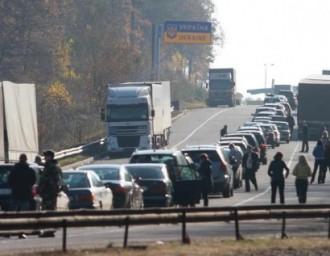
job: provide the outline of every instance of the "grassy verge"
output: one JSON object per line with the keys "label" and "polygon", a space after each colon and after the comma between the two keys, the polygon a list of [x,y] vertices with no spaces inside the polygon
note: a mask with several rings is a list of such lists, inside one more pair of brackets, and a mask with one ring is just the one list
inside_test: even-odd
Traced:
{"label": "grassy verge", "polygon": [[[273,238],[274,239],[267,239],[245,240],[237,242],[232,240],[226,240],[212,239],[201,241],[195,241],[190,245],[183,245],[176,243],[166,243],[159,245],[152,245],[144,249],[130,249],[112,248],[101,250],[89,250],[71,251],[65,254],[65,255],[70,256],[86,255],[93,256],[118,255],[123,256],[134,256],[175,255],[214,256],[231,256],[235,255],[246,256],[276,256],[283,256],[324,255],[330,255],[330,242],[323,238],[298,238],[282,240]],[[54,252],[50,253],[43,253],[23,254],[25,255],[46,256],[64,255],[63,253],[59,252]]]}

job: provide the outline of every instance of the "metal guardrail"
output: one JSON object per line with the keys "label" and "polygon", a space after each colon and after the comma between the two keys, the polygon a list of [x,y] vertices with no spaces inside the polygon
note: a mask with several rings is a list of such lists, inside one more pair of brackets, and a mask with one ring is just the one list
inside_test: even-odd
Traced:
{"label": "metal guardrail", "polygon": [[30,229],[34,230],[52,228],[62,228],[62,250],[67,251],[67,228],[88,227],[121,226],[125,227],[123,246],[127,248],[128,240],[129,225],[148,225],[171,224],[182,224],[181,235],[182,243],[187,243],[189,239],[186,229],[186,223],[219,222],[227,222],[234,221],[236,240],[244,239],[240,232],[239,225],[240,221],[280,219],[282,220],[281,238],[287,237],[286,232],[286,219],[328,218],[328,238],[330,238],[330,205],[268,205],[266,206],[250,206],[228,207],[192,208],[160,208],[136,210],[119,210],[103,211],[85,210],[54,212],[36,212],[4,213],[0,214],[0,231],[17,230],[26,230]]}

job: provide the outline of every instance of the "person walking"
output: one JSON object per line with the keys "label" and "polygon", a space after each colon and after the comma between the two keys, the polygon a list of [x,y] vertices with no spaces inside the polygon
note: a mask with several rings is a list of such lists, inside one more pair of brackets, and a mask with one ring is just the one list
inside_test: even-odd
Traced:
{"label": "person walking", "polygon": [[222,129],[220,131],[220,138],[226,136],[228,132],[227,130],[228,126],[226,125],[224,125]]}
{"label": "person walking", "polygon": [[258,154],[253,151],[251,146],[248,146],[246,152],[243,157],[242,162],[243,174],[243,178],[245,181],[245,190],[246,192],[250,192],[250,180],[256,189],[254,190],[258,190],[258,187],[256,177],[256,173],[259,168],[260,164]]}
{"label": "person walking", "polygon": [[236,149],[234,144],[230,144],[229,147],[230,150],[228,155],[229,163],[232,167],[233,173],[233,188],[235,189],[240,187],[241,185],[240,176],[240,172],[239,174],[238,170],[242,162],[242,156],[240,152]]}
{"label": "person walking", "polygon": [[19,162],[14,165],[13,169],[10,173],[8,178],[8,182],[11,189],[13,204],[13,211],[27,211],[31,209],[30,204],[33,199],[32,190],[33,185],[36,183],[36,175],[33,169],[28,166],[26,153],[19,156]]}
{"label": "person walking", "polygon": [[306,159],[304,155],[300,155],[299,158],[298,162],[294,168],[292,174],[296,177],[295,184],[298,200],[300,204],[302,204],[306,203],[307,195],[308,183],[308,179],[312,174],[310,166],[308,164]]}
{"label": "person walking", "polygon": [[[271,178],[271,203],[275,203],[276,201],[276,194],[277,188],[279,189],[280,199],[280,203],[283,204],[285,203],[284,195],[285,179],[286,178],[288,177],[289,173],[289,169],[286,164],[282,159],[283,159],[283,155],[281,152],[277,152],[274,157],[274,159],[270,164],[268,170],[268,174]],[[284,176],[284,170],[286,170],[286,174]]]}
{"label": "person walking", "polygon": [[48,150],[44,152],[45,161],[44,170],[41,175],[39,184],[38,189],[39,194],[42,199],[42,210],[56,210],[57,196],[60,191],[62,184],[62,171],[57,162],[58,161],[54,159],[55,155],[52,150]]}
{"label": "person walking", "polygon": [[198,171],[201,177],[202,187],[202,192],[203,202],[204,206],[208,206],[208,195],[212,188],[211,171],[211,166],[212,164],[210,160],[209,159],[207,154],[202,154],[200,157],[200,167],[199,165]]}
{"label": "person walking", "polygon": [[302,130],[302,147],[301,152],[308,152],[309,150],[309,146],[308,142],[309,138],[309,131],[308,126],[306,121],[303,121]]}
{"label": "person walking", "polygon": [[311,184],[314,182],[317,171],[319,168],[318,183],[319,184],[320,184],[324,183],[325,179],[325,175],[326,169],[325,171],[324,156],[324,147],[321,140],[318,140],[316,145],[313,150],[314,162],[314,167],[311,180],[310,182]]}

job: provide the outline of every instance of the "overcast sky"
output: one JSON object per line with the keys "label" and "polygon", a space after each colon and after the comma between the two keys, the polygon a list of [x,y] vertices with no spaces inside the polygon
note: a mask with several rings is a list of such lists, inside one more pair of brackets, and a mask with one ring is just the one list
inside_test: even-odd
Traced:
{"label": "overcast sky", "polygon": [[321,74],[322,69],[330,69],[330,0],[213,0],[216,6],[216,15],[223,29],[225,36],[223,48],[217,50],[215,61],[211,67],[235,67],[237,74],[238,91],[245,93],[248,88],[263,88],[265,84],[265,64],[267,68],[268,87],[271,83],[271,79],[275,78],[275,84],[290,84],[297,85],[300,80],[311,74]]}

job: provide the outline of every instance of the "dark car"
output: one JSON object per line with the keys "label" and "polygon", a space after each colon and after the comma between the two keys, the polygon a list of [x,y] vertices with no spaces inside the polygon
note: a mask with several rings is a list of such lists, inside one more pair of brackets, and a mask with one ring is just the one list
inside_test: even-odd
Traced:
{"label": "dark car", "polygon": [[191,146],[188,146],[181,150],[183,153],[188,155],[193,161],[198,168],[201,154],[206,153],[208,156],[212,164],[212,176],[213,186],[212,193],[222,193],[224,197],[229,197],[233,195],[232,178],[233,180],[233,172],[230,165],[228,165],[222,152],[220,146],[216,145],[195,145]]}
{"label": "dark car", "polygon": [[[0,167],[0,210],[7,211],[12,210],[12,205],[11,190],[8,183],[8,177],[10,173],[14,167],[14,163],[9,163],[7,164],[1,164]],[[34,164],[30,164],[30,167],[35,171],[37,182],[32,188],[33,199],[31,201],[30,206],[30,210],[41,210],[41,199],[37,192],[37,185],[39,180],[40,174],[43,170],[43,166],[41,166]],[[62,191],[58,194],[57,201],[57,210],[67,210],[68,206],[69,200],[66,194]]]}
{"label": "dark car", "polygon": [[95,172],[100,178],[105,185],[111,188],[113,195],[113,208],[143,208],[143,191],[141,187],[137,183],[129,173],[122,165],[112,164],[95,164],[91,165],[85,165],[78,168],[78,170],[91,170]]}
{"label": "dark car", "polygon": [[165,164],[153,164],[142,163],[138,164],[130,164],[124,165],[124,168],[130,173],[143,189],[143,195],[144,205],[147,207],[167,207],[172,205],[172,200],[173,188],[172,183],[169,177],[167,168]]}
{"label": "dark car", "polygon": [[91,209],[112,209],[112,204],[113,196],[110,188],[106,187],[95,172],[90,170],[73,170],[69,171],[63,171],[63,183],[67,188],[67,192],[70,200],[69,203],[69,208],[72,209],[88,208]]}
{"label": "dark car", "polygon": [[173,186],[173,203],[177,205],[187,206],[188,205],[194,205],[200,203],[201,193],[201,181],[198,173],[194,166],[190,165],[187,160],[181,151],[175,150],[140,150],[133,153],[130,159],[130,163],[162,163],[166,164],[168,171],[169,177],[172,182]]}

